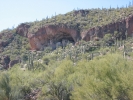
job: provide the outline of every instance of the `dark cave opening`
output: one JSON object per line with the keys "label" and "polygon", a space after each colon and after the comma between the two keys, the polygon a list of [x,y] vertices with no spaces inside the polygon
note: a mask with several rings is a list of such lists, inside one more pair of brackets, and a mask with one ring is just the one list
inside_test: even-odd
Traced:
{"label": "dark cave opening", "polygon": [[45,46],[41,49],[43,50],[47,47],[51,47],[53,51],[54,49],[55,51],[55,49],[60,47],[64,48],[65,47],[69,44],[72,43],[74,46],[75,42],[73,38],[70,34],[71,33],[60,32],[56,34],[55,33],[54,37],[49,38],[49,41],[48,39],[46,44],[42,44]]}
{"label": "dark cave opening", "polygon": [[63,40],[69,41],[69,43],[75,43],[74,39],[72,37],[69,33],[59,32],[61,33],[56,34],[55,38],[54,36],[54,41],[55,43],[60,42],[62,43]]}

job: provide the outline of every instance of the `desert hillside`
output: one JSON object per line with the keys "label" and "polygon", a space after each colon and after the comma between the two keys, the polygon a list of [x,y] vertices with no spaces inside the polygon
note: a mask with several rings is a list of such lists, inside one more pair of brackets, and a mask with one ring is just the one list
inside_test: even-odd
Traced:
{"label": "desert hillside", "polygon": [[74,10],[65,14],[55,15],[50,18],[45,18],[40,21],[29,22],[21,23],[16,28],[10,29],[5,29],[0,32],[0,100],[133,100],[133,78],[132,80],[133,72],[133,6],[128,7],[114,8],[105,9],[107,8],[87,9]]}

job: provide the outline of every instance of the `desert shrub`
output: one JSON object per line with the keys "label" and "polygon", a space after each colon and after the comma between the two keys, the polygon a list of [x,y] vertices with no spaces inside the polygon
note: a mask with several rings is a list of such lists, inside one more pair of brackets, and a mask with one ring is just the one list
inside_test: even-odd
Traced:
{"label": "desert shrub", "polygon": [[[85,75],[83,74],[82,73],[80,77],[82,77],[85,79],[81,81],[83,82],[82,83],[78,83],[74,89],[74,91],[72,91],[72,95],[71,99],[74,100],[87,100],[85,99],[94,100],[98,100],[100,99],[105,100],[109,99],[108,100],[116,99],[118,100],[120,99],[125,100],[129,100],[133,98],[133,96],[131,95],[133,91],[132,88],[133,85],[132,84],[131,85],[132,81],[131,77],[129,76],[133,74],[131,73],[133,70],[131,66],[132,66],[132,62],[130,61],[126,61],[120,56],[116,54],[114,55],[108,55],[101,59],[100,60],[96,60],[96,59],[93,61],[88,63],[88,65],[84,66],[85,69],[83,70],[87,70]],[[129,74],[130,72],[130,75]]]}
{"label": "desert shrub", "polygon": [[20,88],[17,87],[13,88],[12,89],[11,82],[11,81],[8,73],[4,72],[0,75],[0,100],[15,100],[22,99],[22,96],[20,92]]}

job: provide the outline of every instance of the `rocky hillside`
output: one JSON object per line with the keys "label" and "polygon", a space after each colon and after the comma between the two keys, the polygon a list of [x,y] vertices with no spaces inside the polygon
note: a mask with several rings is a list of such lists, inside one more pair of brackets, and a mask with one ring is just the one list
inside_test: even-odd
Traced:
{"label": "rocky hillside", "polygon": [[[104,37],[107,34],[111,34],[111,37],[113,37],[113,39],[124,39],[129,36],[133,36],[133,7],[130,7],[126,8],[115,8],[117,9],[111,8],[107,9],[103,8],[104,9],[98,9],[78,10],[74,10],[63,15],[56,15],[49,18],[48,17],[39,21],[23,23],[20,24],[17,28],[13,29],[7,29],[0,32],[0,50],[1,60],[3,56],[4,55],[8,55],[10,59],[10,61],[14,60],[18,60],[25,54],[29,52],[29,50],[40,50],[42,51],[48,49],[46,48],[50,48],[53,50],[57,48],[59,46],[65,47],[68,43],[77,44],[79,40],[83,40],[87,41],[94,40],[96,37],[99,41],[99,39]],[[9,61],[7,64],[3,63],[0,64],[7,66],[5,67],[9,67]]]}
{"label": "rocky hillside", "polygon": [[128,7],[130,8],[122,8],[112,9],[114,8],[106,9],[99,9],[83,10],[73,11],[68,13],[64,15],[58,15],[48,19],[49,18],[44,19],[41,21],[36,21],[33,23],[27,23],[29,24],[24,23],[18,26],[16,30],[16,33],[22,36],[24,36],[28,38],[29,40],[30,46],[32,50],[41,50],[45,49],[45,47],[49,46],[53,48],[54,49],[56,48],[56,44],[60,42],[61,43],[65,41],[66,40],[68,40],[75,43],[76,42],[81,39],[87,41],[88,41],[94,38],[94,37],[98,37],[103,38],[105,34],[107,34],[109,33],[113,35],[118,38],[126,38],[125,34],[126,32],[128,36],[132,36],[133,30],[132,26],[133,21],[133,17],[132,13],[133,13],[132,7]]}
{"label": "rocky hillside", "polygon": [[133,100],[133,80],[131,76],[133,76],[133,7],[127,7],[129,8],[105,9],[98,9],[80,10],[69,12],[63,15],[59,15],[44,19],[42,21],[38,21],[27,23],[21,23],[17,28],[11,29],[7,29],[0,32],[0,100]]}
{"label": "rocky hillside", "polygon": [[133,35],[133,15],[130,15],[124,19],[120,19],[122,20],[116,22],[112,22],[106,25],[101,26],[97,26],[92,28],[81,31],[77,24],[74,28],[72,27],[70,27],[64,24],[55,25],[57,24],[51,25],[46,25],[37,29],[35,32],[33,32],[27,31],[30,29],[30,25],[29,27],[25,27],[27,26],[26,24],[22,24],[19,26],[18,27],[16,32],[21,35],[23,36],[27,36],[29,40],[30,45],[32,50],[43,50],[45,47],[50,46],[53,48],[56,48],[56,43],[61,42],[61,44],[64,40],[68,40],[74,42],[74,43],[81,39],[86,41],[90,41],[91,38],[98,37],[103,38],[105,34],[109,33],[113,35],[117,35],[115,37],[119,38],[122,37],[124,39],[126,37],[125,33],[127,32],[128,37]]}

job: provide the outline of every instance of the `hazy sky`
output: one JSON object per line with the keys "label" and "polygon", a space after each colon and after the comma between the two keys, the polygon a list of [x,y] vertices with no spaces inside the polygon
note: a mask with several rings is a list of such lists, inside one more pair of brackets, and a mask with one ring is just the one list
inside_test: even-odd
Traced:
{"label": "hazy sky", "polygon": [[12,28],[14,25],[15,27],[19,24],[25,22],[29,22],[37,20],[40,20],[47,17],[47,16],[51,17],[53,14],[54,16],[56,11],[56,15],[59,14],[63,14],[67,12],[72,11],[74,9],[80,9],[97,8],[109,8],[110,6],[113,7],[117,7],[117,4],[120,7],[128,5],[130,1],[132,2],[132,0],[5,0],[0,0],[0,31],[7,28]]}

